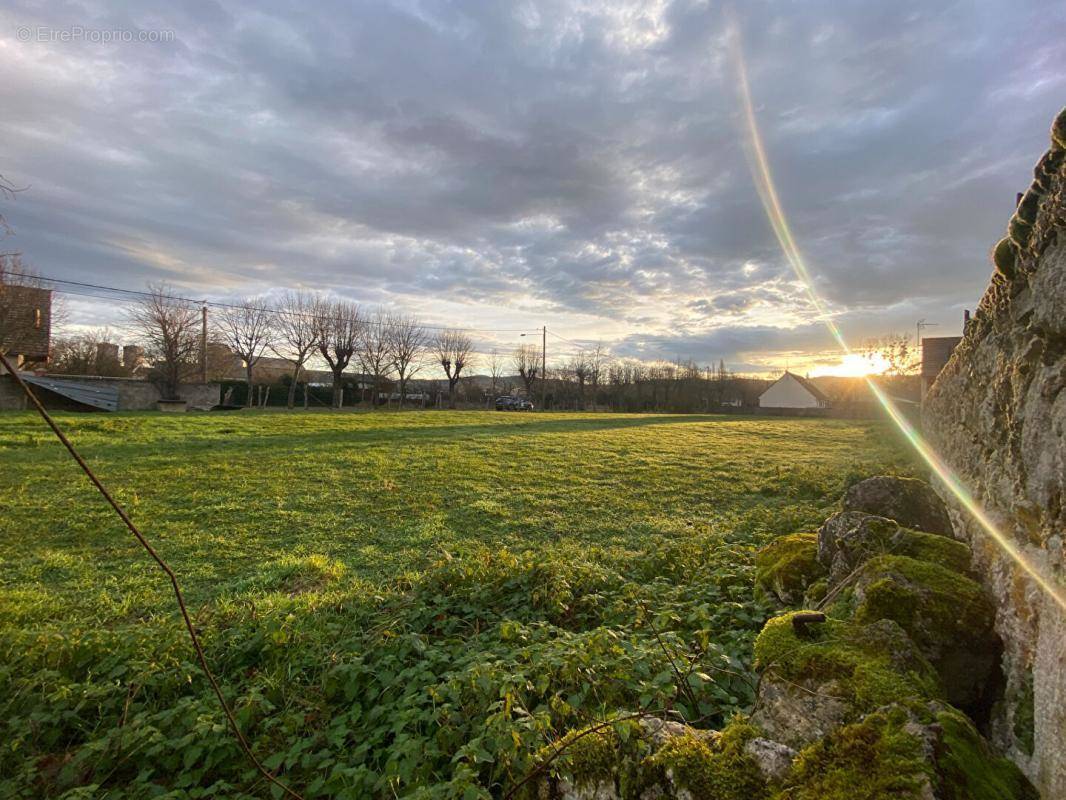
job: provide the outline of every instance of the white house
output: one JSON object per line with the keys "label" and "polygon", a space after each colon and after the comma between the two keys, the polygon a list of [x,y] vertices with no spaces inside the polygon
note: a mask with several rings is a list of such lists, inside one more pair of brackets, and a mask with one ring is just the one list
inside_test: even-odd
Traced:
{"label": "white house", "polygon": [[805,378],[786,371],[783,375],[763,392],[759,397],[759,406],[763,408],[828,408],[830,404],[828,399],[812,382]]}

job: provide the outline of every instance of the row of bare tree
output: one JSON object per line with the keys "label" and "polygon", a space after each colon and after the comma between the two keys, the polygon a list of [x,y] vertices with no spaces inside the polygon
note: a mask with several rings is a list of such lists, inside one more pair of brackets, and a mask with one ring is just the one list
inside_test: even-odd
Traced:
{"label": "row of bare tree", "polygon": [[[371,381],[375,392],[391,380],[396,380],[402,408],[410,380],[429,365],[438,364],[446,376],[453,405],[456,384],[473,363],[473,340],[462,330],[442,329],[434,332],[406,314],[383,310],[365,310],[354,302],[327,298],[308,291],[288,291],[276,299],[253,297],[212,310],[210,335],[243,361],[249,387],[253,384],[256,366],[268,351],[292,363],[292,372],[287,405],[293,408],[297,383],[311,357],[320,356],[333,376],[333,406],[338,407],[343,403],[343,375],[350,366],[357,365]],[[153,363],[165,395],[176,396],[179,384],[205,359],[203,320],[199,308],[185,300],[171,296],[164,286],[152,286],[136,304],[129,318]]]}
{"label": "row of bare tree", "polygon": [[[476,357],[470,335],[454,329],[431,330],[406,314],[382,310],[366,310],[349,301],[326,298],[308,291],[288,291],[276,298],[256,297],[211,309],[208,337],[243,362],[249,388],[254,384],[256,367],[268,352],[291,363],[287,406],[295,405],[296,388],[311,359],[320,359],[332,376],[332,405],[342,406],[345,372],[353,366],[361,370],[374,393],[395,382],[402,408],[412,379],[428,367],[438,367],[447,381],[449,405],[454,407],[460,380],[471,373]],[[511,377],[519,379],[527,397],[535,398],[538,387],[553,408],[581,409],[606,406],[618,409],[670,409],[699,386],[700,406],[727,401],[721,393],[724,366],[717,372],[688,365],[611,358],[602,344],[584,349],[544,371],[543,352],[534,345],[522,345],[504,357],[494,351],[488,358],[492,397],[501,389],[511,392]],[[204,331],[200,309],[189,301],[171,296],[165,287],[153,286],[134,306],[130,319],[165,394],[176,397],[179,384],[204,366]],[[92,348],[84,346],[71,351],[88,357]],[[714,376],[714,388],[707,389],[705,381]],[[255,403],[250,389],[246,403]]]}

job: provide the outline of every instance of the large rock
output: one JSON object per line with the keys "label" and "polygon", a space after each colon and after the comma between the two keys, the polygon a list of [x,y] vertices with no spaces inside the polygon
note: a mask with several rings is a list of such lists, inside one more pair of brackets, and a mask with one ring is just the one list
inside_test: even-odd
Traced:
{"label": "large rock", "polygon": [[994,754],[966,717],[952,708],[933,702],[923,707],[905,704],[891,704],[839,729],[800,752],[774,800],[824,800],[892,798],[899,800],[1039,800],[1036,792],[1013,762]]}
{"label": "large rock", "polygon": [[967,546],[946,536],[916,531],[903,527],[894,520],[860,511],[845,511],[832,515],[821,527],[818,534],[817,556],[820,563],[828,571],[830,587],[850,577],[868,559],[881,555],[903,555],[939,563],[957,571],[964,572],[970,567],[971,553]]}
{"label": "large rock", "polygon": [[981,586],[970,578],[939,564],[905,556],[883,555],[865,562],[855,582],[853,602],[856,622],[871,623],[888,620],[900,626],[937,671],[947,700],[976,718],[984,719],[994,698],[1001,647],[993,628],[995,610]]}
{"label": "large rock", "polygon": [[1004,644],[1005,696],[991,723],[995,743],[1018,761],[1047,798],[1066,797],[1066,611],[1063,540],[1066,527],[1066,109],[1055,122],[1051,148],[1038,164],[1031,184],[1008,227],[1008,236],[994,250],[996,271],[955,353],[926,396],[923,412],[923,428],[930,445],[957,476],[1016,553],[1012,554],[976,520],[950,491],[944,491],[957,533],[972,543],[976,568],[997,604],[996,628]]}
{"label": "large rock", "polygon": [[867,625],[831,618],[801,633],[792,623],[793,613],[773,618],[764,627],[755,644],[755,664],[761,673],[752,720],[768,738],[798,749],[824,737],[841,724],[901,698],[935,696],[940,690],[936,673],[901,627],[889,619]]}
{"label": "large rock", "polygon": [[760,681],[756,708],[751,720],[772,739],[798,750],[826,736],[848,718],[849,704],[838,695],[840,684],[832,679],[810,677],[794,681],[769,671]]}
{"label": "large rock", "polygon": [[753,759],[762,775],[768,783],[781,781],[785,778],[791,767],[797,752],[787,745],[761,737],[757,737],[748,741],[744,747],[744,752]]}
{"label": "large rock", "polygon": [[888,476],[876,476],[861,481],[851,486],[846,492],[843,499],[843,511],[860,511],[894,520],[903,527],[935,534],[952,535],[951,521],[944,503],[929,484],[919,480]]}

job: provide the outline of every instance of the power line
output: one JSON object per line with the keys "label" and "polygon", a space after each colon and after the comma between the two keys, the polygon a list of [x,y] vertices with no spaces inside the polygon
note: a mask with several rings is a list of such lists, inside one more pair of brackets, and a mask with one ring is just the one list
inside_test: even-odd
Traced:
{"label": "power line", "polygon": [[[103,300],[133,302],[143,298],[156,297],[197,306],[203,305],[220,309],[259,311],[272,314],[294,316],[307,319],[324,319],[324,315],[302,312],[292,312],[277,308],[255,306],[207,300],[195,300],[189,297],[122,288],[101,284],[35,275],[29,276],[35,282],[53,285],[54,290],[67,295]],[[497,334],[530,334],[541,333],[544,328],[520,329],[476,328],[453,326],[443,326],[418,323],[425,330]],[[547,334],[582,351],[590,348],[588,342],[582,343],[561,335],[548,328]],[[655,341],[661,338],[661,334],[648,334],[641,338]],[[374,325],[374,320],[359,320],[359,325]],[[483,350],[474,350],[479,355],[492,355]],[[106,292],[114,294],[100,294]]]}
{"label": "power line", "polygon": [[550,329],[546,332],[550,335],[560,340],[568,343],[580,348],[584,349],[586,346],[579,343],[570,339],[566,338],[555,333]]}
{"label": "power line", "polygon": [[[285,314],[310,319],[322,319],[322,315],[311,314],[300,312],[287,312],[277,308],[261,307],[207,300],[197,300],[187,297],[135,290],[98,284],[34,275],[33,280],[53,284],[56,291],[71,295],[110,300],[117,299],[112,296],[95,294],[77,289],[89,289],[133,296],[128,299],[156,297],[192,305],[205,305],[211,307],[224,309],[257,311],[276,314]],[[540,329],[497,329],[431,325],[419,323],[420,327],[430,330],[449,331],[467,331],[475,333],[532,333]],[[78,288],[74,289],[67,288],[58,289],[55,285]],[[369,321],[362,321],[362,324],[373,324]]]}

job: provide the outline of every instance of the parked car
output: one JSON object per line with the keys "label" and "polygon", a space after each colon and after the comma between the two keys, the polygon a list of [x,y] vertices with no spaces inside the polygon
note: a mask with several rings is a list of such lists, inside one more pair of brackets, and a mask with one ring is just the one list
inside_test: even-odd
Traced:
{"label": "parked car", "polygon": [[509,396],[501,396],[496,399],[495,404],[496,411],[533,411],[534,407],[533,403],[527,399],[519,397]]}

